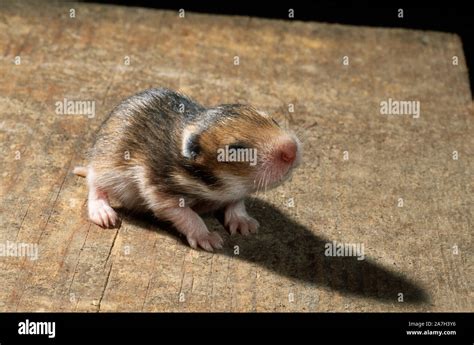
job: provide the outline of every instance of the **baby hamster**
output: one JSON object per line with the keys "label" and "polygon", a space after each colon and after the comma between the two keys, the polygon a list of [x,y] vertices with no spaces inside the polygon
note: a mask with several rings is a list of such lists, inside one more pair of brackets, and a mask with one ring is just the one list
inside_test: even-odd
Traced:
{"label": "baby hamster", "polygon": [[224,209],[224,223],[231,235],[238,232],[244,235],[258,231],[259,223],[247,214],[244,202],[246,196],[261,189],[273,188],[286,180],[300,161],[301,153],[300,143],[296,136],[281,128],[273,118],[248,105],[228,104],[207,109],[188,97],[169,89],[157,88],[143,91],[126,99],[114,108],[99,130],[96,141],[90,152],[87,167],[76,167],[73,173],[87,178],[88,190],[88,214],[91,221],[102,227],[117,227],[120,219],[110,204],[110,198],[116,199],[126,208],[138,210],[150,210],[160,219],[170,221],[178,231],[184,235],[192,248],[200,247],[208,251],[221,248],[224,242],[218,233],[209,231],[199,214],[219,209]]}

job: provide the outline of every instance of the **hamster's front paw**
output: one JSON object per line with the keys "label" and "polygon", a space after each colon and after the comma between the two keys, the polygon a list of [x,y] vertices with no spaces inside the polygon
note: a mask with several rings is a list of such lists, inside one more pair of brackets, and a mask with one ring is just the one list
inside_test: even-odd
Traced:
{"label": "hamster's front paw", "polygon": [[212,252],[216,249],[221,249],[223,245],[224,241],[218,233],[206,231],[207,232],[196,232],[187,236],[187,240],[189,244],[193,249],[197,249],[198,246],[202,248],[207,251]]}
{"label": "hamster's front paw", "polygon": [[239,231],[243,235],[248,235],[251,233],[256,233],[259,226],[259,222],[253,218],[247,213],[243,199],[234,203],[232,203],[226,206],[224,220],[224,224],[232,235]]}
{"label": "hamster's front paw", "polygon": [[231,213],[225,222],[225,226],[229,229],[228,230],[232,236],[239,231],[242,235],[246,236],[251,233],[255,233],[258,231],[259,223],[258,221],[248,215],[243,215],[239,214]]}

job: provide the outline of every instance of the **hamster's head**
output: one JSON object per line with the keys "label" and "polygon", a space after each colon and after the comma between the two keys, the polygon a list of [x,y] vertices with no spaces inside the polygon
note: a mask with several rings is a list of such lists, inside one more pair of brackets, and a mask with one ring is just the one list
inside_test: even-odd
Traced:
{"label": "hamster's head", "polygon": [[252,192],[274,188],[289,178],[293,170],[301,162],[301,144],[296,136],[280,127],[278,123],[270,116],[246,105],[225,105],[210,109],[197,121],[184,129],[182,144],[182,152],[195,172],[203,175],[204,182],[208,184],[208,188],[213,190],[213,195],[222,195],[222,198],[240,198]]}

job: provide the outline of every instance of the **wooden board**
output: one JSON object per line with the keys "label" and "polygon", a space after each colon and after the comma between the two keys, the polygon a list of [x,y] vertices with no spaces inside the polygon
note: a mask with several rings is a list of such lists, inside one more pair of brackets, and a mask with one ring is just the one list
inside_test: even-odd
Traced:
{"label": "wooden board", "polygon": [[[473,179],[473,116],[467,70],[459,36],[444,33],[358,27],[188,13],[181,19],[176,12],[89,4],[4,1],[0,2],[0,176],[0,247],[38,248],[38,257],[0,255],[0,311],[473,311],[473,245],[472,241]],[[162,86],[181,90],[206,105],[247,102],[270,113],[299,135],[304,144],[304,163],[288,184],[251,200],[251,213],[263,224],[259,234],[251,238],[229,237],[215,220],[207,219],[208,226],[224,235],[227,247],[217,255],[191,249],[171,230],[162,228],[155,220],[126,216],[119,230],[102,230],[86,219],[86,182],[70,172],[75,165],[81,165],[103,117],[123,98],[145,88]],[[381,103],[390,99],[420,101],[420,116],[381,114]],[[364,245],[364,259],[325,256],[325,245],[334,241]],[[94,101],[95,116],[57,114],[56,103],[66,100]]]}

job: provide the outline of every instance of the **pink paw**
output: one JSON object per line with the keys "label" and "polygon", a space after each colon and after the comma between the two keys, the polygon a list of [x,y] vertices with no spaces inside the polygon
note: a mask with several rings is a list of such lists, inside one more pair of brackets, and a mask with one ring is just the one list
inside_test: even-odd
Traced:
{"label": "pink paw", "polygon": [[247,215],[235,214],[237,213],[230,213],[226,214],[225,221],[225,225],[228,229],[231,235],[236,234],[238,230],[242,235],[246,236],[252,233],[258,232],[259,222],[253,218]]}
{"label": "pink paw", "polygon": [[92,222],[104,228],[113,228],[117,227],[121,223],[117,214],[109,204],[105,200],[99,199],[98,200],[94,200],[89,203],[88,207],[89,217]]}
{"label": "pink paw", "polygon": [[221,249],[223,245],[224,241],[218,233],[206,231],[207,232],[203,232],[195,233],[186,237],[189,244],[193,249],[197,249],[198,246],[202,248],[207,251],[212,252],[216,249]]}

